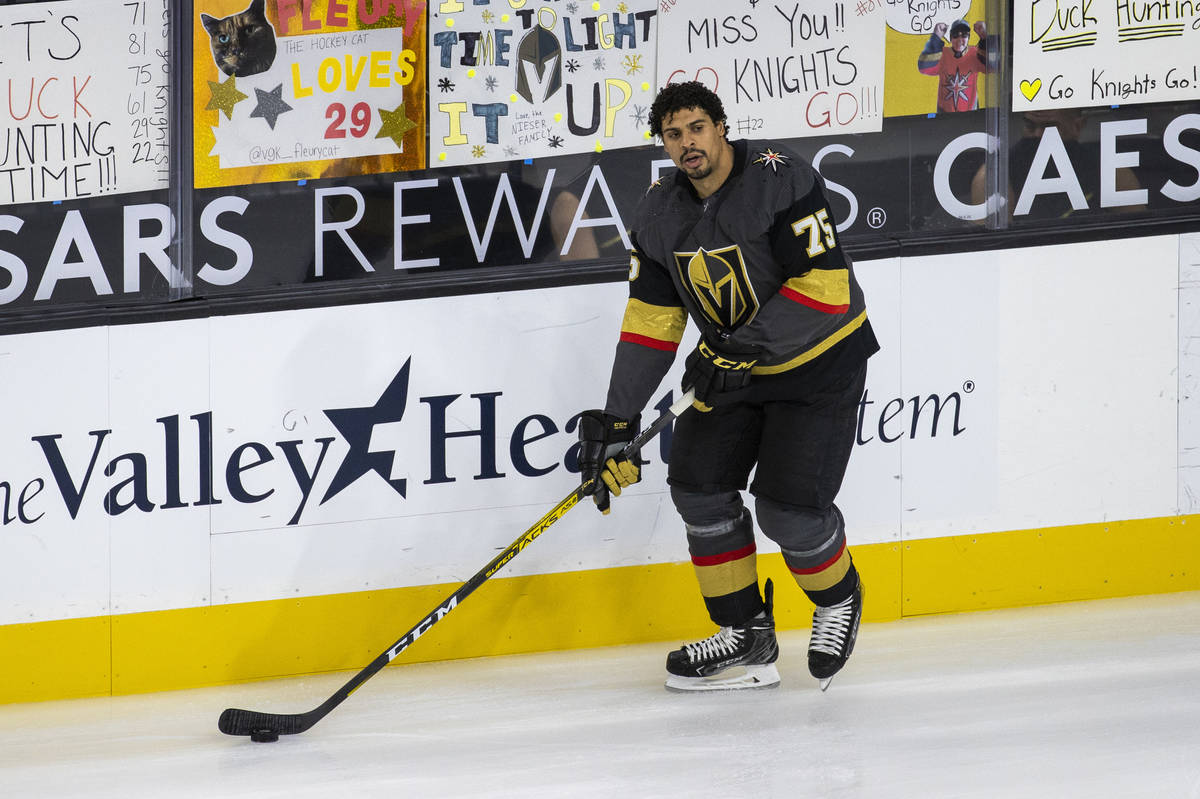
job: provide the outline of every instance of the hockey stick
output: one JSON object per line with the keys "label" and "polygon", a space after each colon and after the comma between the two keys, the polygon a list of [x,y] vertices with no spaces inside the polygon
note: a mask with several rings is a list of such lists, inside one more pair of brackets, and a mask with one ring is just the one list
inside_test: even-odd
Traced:
{"label": "hockey stick", "polygon": [[[543,533],[584,497],[590,481],[576,488],[503,551],[457,589],[444,601],[316,708],[304,713],[280,714],[230,708],[223,711],[218,722],[219,731],[229,735],[249,735],[255,742],[269,742],[277,740],[280,734],[297,734],[307,731],[347,698],[366,681],[386,666],[479,587]],[[623,453],[627,458],[635,455],[673,420],[692,404],[693,393],[689,391],[624,448]]]}

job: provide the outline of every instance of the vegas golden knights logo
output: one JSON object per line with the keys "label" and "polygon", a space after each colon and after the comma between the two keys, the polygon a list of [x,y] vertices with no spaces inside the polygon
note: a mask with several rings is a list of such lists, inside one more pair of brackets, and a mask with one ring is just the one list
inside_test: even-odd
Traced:
{"label": "vegas golden knights logo", "polygon": [[715,323],[731,331],[752,319],[760,308],[738,246],[732,245],[720,249],[709,251],[702,248],[696,252],[674,252],[675,260],[682,282],[705,315]]}

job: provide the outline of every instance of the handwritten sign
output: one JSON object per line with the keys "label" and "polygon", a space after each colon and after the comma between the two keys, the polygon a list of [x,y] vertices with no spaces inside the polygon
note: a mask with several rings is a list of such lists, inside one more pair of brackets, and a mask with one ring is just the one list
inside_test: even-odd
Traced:
{"label": "handwritten sign", "polygon": [[424,167],[424,0],[391,0],[383,2],[288,0],[197,0],[193,81],[197,187],[351,175]]}
{"label": "handwritten sign", "polygon": [[[404,46],[404,26],[383,24],[370,30],[352,18],[352,4],[330,4],[319,14],[308,1],[273,0],[275,21],[262,37],[275,36],[274,57],[265,68],[236,69],[227,65],[218,70],[216,43],[196,60],[208,58],[211,66],[201,95],[210,99],[206,110],[216,110],[215,144],[208,154],[219,158],[221,169],[396,154],[420,139],[421,100],[405,93],[416,74],[416,52]],[[211,39],[222,35],[221,21],[210,13],[205,25]]]}
{"label": "handwritten sign", "polygon": [[657,82],[659,86],[696,79],[720,94],[733,132],[754,137],[788,137],[880,131],[882,127],[882,103],[886,18],[882,4],[836,0],[739,0],[660,0],[661,10]]}
{"label": "handwritten sign", "polygon": [[126,98],[132,163],[139,166],[144,178],[149,177],[158,185],[165,186],[169,177],[169,101],[170,55],[167,49],[170,12],[167,0],[123,0],[122,7],[129,16],[126,50],[127,54],[126,72],[128,83]]}
{"label": "handwritten sign", "polygon": [[1014,4],[1013,109],[1019,111],[1191,100],[1200,97],[1200,2],[1150,2],[1143,0],[1035,0]]}
{"label": "handwritten sign", "polygon": [[646,117],[654,90],[657,0],[565,0],[556,0],[535,6],[501,0],[448,0],[432,6],[429,28],[430,137],[431,167],[597,151],[648,143]]}
{"label": "handwritten sign", "polygon": [[0,7],[0,61],[7,77],[0,89],[0,205],[74,199],[166,187],[168,176],[168,69],[166,0],[69,0],[65,2]]}

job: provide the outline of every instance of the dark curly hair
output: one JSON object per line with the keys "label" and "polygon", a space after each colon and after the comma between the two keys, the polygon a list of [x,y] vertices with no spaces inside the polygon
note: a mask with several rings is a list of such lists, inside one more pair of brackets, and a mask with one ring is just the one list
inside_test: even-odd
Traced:
{"label": "dark curly hair", "polygon": [[697,80],[667,85],[657,95],[650,108],[649,117],[650,132],[655,136],[662,138],[662,127],[664,119],[683,109],[698,108],[708,114],[714,124],[727,122],[722,102],[716,94]]}

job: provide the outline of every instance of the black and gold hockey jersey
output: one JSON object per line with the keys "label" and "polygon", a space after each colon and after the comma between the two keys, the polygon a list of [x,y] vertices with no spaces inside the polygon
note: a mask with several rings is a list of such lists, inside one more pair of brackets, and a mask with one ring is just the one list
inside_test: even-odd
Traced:
{"label": "black and gold hockey jersey", "polygon": [[741,139],[734,143],[733,171],[716,194],[701,200],[680,170],[652,185],[639,205],[633,225],[629,293],[606,403],[608,413],[628,419],[641,412],[672,362],[690,316],[707,340],[726,353],[757,357],[749,396],[756,399],[787,399],[820,372],[856,368],[878,348],[849,256],[841,248],[821,178],[808,162],[776,143]]}

